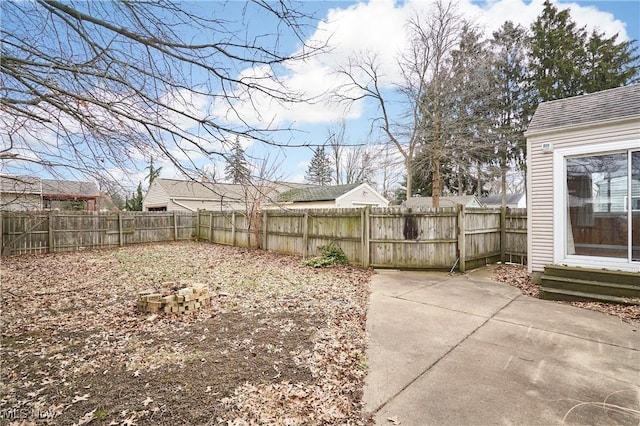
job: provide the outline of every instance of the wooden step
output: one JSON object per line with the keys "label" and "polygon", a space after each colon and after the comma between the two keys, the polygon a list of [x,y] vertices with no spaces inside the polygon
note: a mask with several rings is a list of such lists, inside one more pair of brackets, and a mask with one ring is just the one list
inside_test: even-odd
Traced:
{"label": "wooden step", "polygon": [[610,303],[614,303],[626,305],[640,305],[640,299],[633,299],[622,297],[603,295],[601,294],[587,293],[576,291],[550,288],[541,286],[540,289],[540,293],[539,297],[543,299],[552,300],[577,301],[592,301]]}
{"label": "wooden step", "polygon": [[613,271],[600,269],[562,266],[560,265],[553,265],[545,267],[544,276],[550,276],[568,278],[580,280],[600,282],[611,284],[619,284],[640,287],[640,272],[635,272]]}
{"label": "wooden step", "polygon": [[612,296],[631,298],[636,298],[640,299],[640,287],[634,285],[613,283],[554,276],[549,276],[545,274],[541,278],[541,285],[547,288],[575,291],[583,293],[589,293]]}

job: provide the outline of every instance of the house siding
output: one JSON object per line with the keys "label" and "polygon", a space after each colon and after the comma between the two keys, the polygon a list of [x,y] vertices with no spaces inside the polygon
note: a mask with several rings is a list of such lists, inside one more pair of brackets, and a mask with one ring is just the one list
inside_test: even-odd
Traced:
{"label": "house siding", "polygon": [[42,200],[41,195],[33,194],[0,193],[0,206],[2,210],[9,211],[25,211],[42,210]]}
{"label": "house siding", "polygon": [[[605,124],[598,126],[585,126],[579,129],[566,129],[541,133],[528,136],[527,142],[528,154],[527,192],[528,222],[529,231],[528,240],[528,263],[530,272],[542,272],[544,267],[554,263],[554,226],[554,193],[565,182],[558,182],[554,184],[554,152],[562,149],[578,147],[584,150],[584,155],[599,153],[603,151],[590,150],[589,146],[597,144],[638,140],[636,147],[640,147],[640,127],[637,120],[616,124]],[[541,143],[552,143],[552,152],[542,152]],[[556,174],[564,176],[564,170],[557,170]]]}
{"label": "house siding", "polygon": [[336,199],[335,208],[346,208],[363,207],[366,205],[371,205],[377,207],[384,207],[388,206],[388,201],[380,196],[371,188],[367,185],[363,185],[357,187],[353,190]]}
{"label": "house siding", "polygon": [[170,208],[169,198],[167,193],[162,186],[158,184],[154,181],[145,195],[143,202],[143,211],[148,211],[148,207],[161,207],[166,206],[168,211],[175,210],[185,210],[183,209]]}
{"label": "house siding", "polygon": [[226,201],[222,206],[219,200],[204,200],[198,199],[194,200],[175,198],[170,200],[170,202],[168,210],[171,211],[175,210],[180,211],[195,211],[205,209],[203,210],[216,211],[230,211],[232,210],[244,212],[247,208],[243,203],[237,202],[227,203]]}

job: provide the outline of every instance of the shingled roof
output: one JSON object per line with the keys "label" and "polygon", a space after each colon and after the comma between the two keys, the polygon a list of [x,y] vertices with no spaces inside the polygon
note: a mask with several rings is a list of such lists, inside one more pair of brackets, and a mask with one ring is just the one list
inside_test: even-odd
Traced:
{"label": "shingled roof", "polygon": [[96,185],[92,182],[73,181],[63,180],[42,179],[42,192],[43,196],[60,196],[84,198],[98,197],[100,194]]}
{"label": "shingled roof", "polygon": [[610,89],[589,94],[551,101],[540,103],[530,123],[526,134],[529,136],[536,133],[559,128],[572,127],[634,117],[640,117],[640,84]]}
{"label": "shingled roof", "polygon": [[307,188],[300,188],[291,190],[283,193],[278,197],[278,201],[283,202],[301,202],[324,201],[332,201],[361,185],[362,184],[356,183],[357,184],[352,184],[332,186],[318,186]]}
{"label": "shingled roof", "polygon": [[[162,178],[157,178],[154,182],[161,186],[170,198],[187,199],[200,199],[204,200],[223,199],[234,201],[243,201],[246,195],[243,186],[238,184],[190,181]],[[273,197],[277,193],[309,185],[287,182],[268,182],[260,189],[264,191],[266,196]]]}

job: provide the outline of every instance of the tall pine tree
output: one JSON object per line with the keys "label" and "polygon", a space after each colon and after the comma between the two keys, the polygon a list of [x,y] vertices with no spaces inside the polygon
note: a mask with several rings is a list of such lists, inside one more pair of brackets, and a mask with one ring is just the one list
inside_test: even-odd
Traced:
{"label": "tall pine tree", "polygon": [[225,178],[232,183],[237,184],[247,183],[250,179],[250,172],[248,163],[246,159],[244,150],[240,143],[239,138],[236,139],[231,149],[231,153],[226,156]]}
{"label": "tall pine tree", "polygon": [[307,171],[304,178],[310,183],[323,186],[330,185],[332,180],[333,172],[331,165],[331,161],[328,155],[326,154],[324,146],[320,146],[315,150]]}
{"label": "tall pine tree", "polygon": [[531,26],[531,48],[530,69],[533,85],[540,102],[564,98],[577,95],[583,93],[583,72],[586,60],[585,44],[586,40],[586,28],[578,28],[571,18],[569,9],[559,11],[549,0],[545,0],[542,13]]}
{"label": "tall pine tree", "polygon": [[560,11],[547,0],[545,0],[543,12],[531,26],[531,58],[530,63],[531,81],[539,101],[548,101],[617,87],[637,82],[640,70],[634,41],[617,42],[618,34],[608,38],[595,30],[588,38],[586,28],[577,28],[571,18],[569,9]]}
{"label": "tall pine tree", "polygon": [[617,43],[618,34],[606,39],[604,33],[593,31],[590,36],[585,49],[586,56],[584,80],[584,92],[589,93],[617,87],[638,81],[639,69],[638,60],[640,56],[636,54],[638,48],[633,45],[635,41],[628,41]]}
{"label": "tall pine tree", "polygon": [[530,92],[527,83],[527,76],[526,61],[528,53],[528,41],[526,29],[520,26],[516,26],[510,21],[506,21],[498,31],[494,32],[491,41],[494,54],[494,73],[497,105],[494,116],[495,162],[500,170],[502,197],[502,205],[506,207],[507,176],[510,166],[515,163],[523,170],[526,166],[526,144],[524,133],[529,120],[525,113],[530,100]]}

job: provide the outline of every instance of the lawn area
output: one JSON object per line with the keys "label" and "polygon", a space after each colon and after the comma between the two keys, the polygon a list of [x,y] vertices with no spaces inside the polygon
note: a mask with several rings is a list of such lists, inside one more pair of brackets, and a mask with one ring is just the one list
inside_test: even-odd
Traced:
{"label": "lawn area", "polygon": [[[178,243],[124,248],[113,250],[2,258],[1,285],[0,424],[15,418],[17,424],[31,424],[39,416],[38,424],[172,425],[219,424],[363,424],[360,399],[367,366],[365,355],[365,324],[370,272],[349,266],[321,270],[301,266],[300,258],[201,243]],[[167,282],[208,285],[213,303],[194,314],[150,314],[136,311],[137,292],[165,287]]]}

